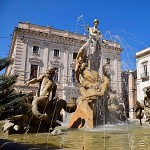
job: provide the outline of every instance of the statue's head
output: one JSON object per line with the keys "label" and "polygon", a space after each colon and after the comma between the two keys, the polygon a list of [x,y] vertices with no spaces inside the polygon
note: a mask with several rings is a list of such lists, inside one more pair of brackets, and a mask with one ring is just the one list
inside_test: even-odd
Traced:
{"label": "statue's head", "polygon": [[53,67],[53,68],[48,69],[47,68],[46,73],[53,77],[54,76],[56,71],[57,71],[57,68]]}
{"label": "statue's head", "polygon": [[99,24],[99,20],[98,19],[94,19],[94,24],[98,24],[97,25]]}
{"label": "statue's head", "polygon": [[147,97],[149,97],[150,99],[150,86],[147,86],[146,89],[145,94],[146,92]]}

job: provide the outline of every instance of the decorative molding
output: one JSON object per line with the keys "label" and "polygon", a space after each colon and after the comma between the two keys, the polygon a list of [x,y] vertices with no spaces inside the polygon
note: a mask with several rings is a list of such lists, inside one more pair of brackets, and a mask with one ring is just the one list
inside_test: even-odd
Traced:
{"label": "decorative molding", "polygon": [[56,67],[60,68],[60,67],[62,63],[60,61],[60,57],[53,56],[55,57],[52,58],[54,59],[50,61],[50,65],[51,63],[52,67]]}
{"label": "decorative molding", "polygon": [[141,62],[142,65],[145,64],[149,63],[148,62],[148,60],[145,60]]}
{"label": "decorative molding", "polygon": [[32,44],[36,46],[39,46],[40,44],[40,42],[34,41],[32,41]]}
{"label": "decorative molding", "polygon": [[33,56],[29,58],[29,61],[30,63],[43,64],[43,63],[42,59],[39,58],[35,56]]}
{"label": "decorative molding", "polygon": [[36,53],[32,53],[32,56],[38,58],[36,57],[40,57],[40,54]]}

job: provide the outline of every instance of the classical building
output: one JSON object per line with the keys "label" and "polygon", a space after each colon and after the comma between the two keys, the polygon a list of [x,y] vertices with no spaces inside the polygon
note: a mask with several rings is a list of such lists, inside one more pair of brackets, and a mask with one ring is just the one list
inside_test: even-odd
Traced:
{"label": "classical building", "polygon": [[150,73],[150,47],[147,48],[136,53],[136,57],[137,73],[137,100],[143,103],[145,94],[144,92],[144,88],[148,86],[150,86],[149,71]]}
{"label": "classical building", "polygon": [[[30,79],[35,78],[45,72],[47,68],[56,67],[58,68],[57,73],[54,79],[58,86],[58,96],[66,100],[70,97],[77,98],[79,94],[80,94],[74,78],[75,70],[75,59],[77,55],[79,49],[86,41],[88,37],[84,35],[72,33],[72,32],[55,29],[51,27],[47,27],[31,24],[27,22],[24,23],[20,22],[14,30],[11,46],[9,54],[9,57],[14,59],[14,63],[6,69],[6,74],[12,74],[16,73],[19,74],[19,78],[15,88],[21,91],[28,91],[35,90],[37,93],[38,85],[39,84],[31,85],[28,87],[24,86],[26,82]],[[119,98],[121,98],[122,91],[121,86],[121,69],[120,56],[121,50],[120,45],[114,42],[103,40],[101,47],[101,65],[110,60],[111,70],[110,68],[111,84],[111,89],[115,95]]]}

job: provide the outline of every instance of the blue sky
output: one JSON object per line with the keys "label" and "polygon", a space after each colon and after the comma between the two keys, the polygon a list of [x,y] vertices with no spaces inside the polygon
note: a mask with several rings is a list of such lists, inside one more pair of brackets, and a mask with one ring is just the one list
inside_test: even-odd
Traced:
{"label": "blue sky", "polygon": [[135,69],[135,53],[149,46],[150,44],[150,0],[90,0],[92,1],[86,0],[0,0],[0,57],[7,57],[11,43],[11,34],[13,34],[14,27],[18,26],[18,22],[22,22],[29,21],[30,23],[44,26],[48,25],[58,29],[64,30],[68,30],[72,32],[76,32],[85,33],[81,26],[85,23],[93,27],[93,20],[96,18],[100,20],[99,28],[102,33],[103,37],[111,40],[117,39],[116,40],[122,47],[124,49],[121,56],[123,69]]}

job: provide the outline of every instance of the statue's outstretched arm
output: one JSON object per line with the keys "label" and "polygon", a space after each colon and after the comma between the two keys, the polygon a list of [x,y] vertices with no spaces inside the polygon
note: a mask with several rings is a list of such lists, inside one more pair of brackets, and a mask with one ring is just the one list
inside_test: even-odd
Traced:
{"label": "statue's outstretched arm", "polygon": [[29,86],[30,84],[34,84],[43,80],[44,76],[45,75],[42,75],[37,78],[34,78],[27,82],[25,86]]}

